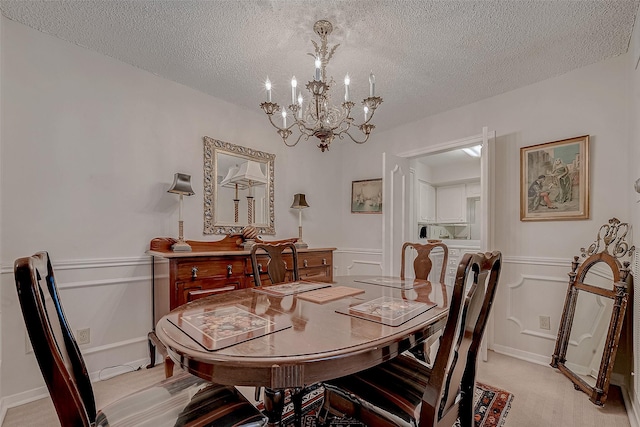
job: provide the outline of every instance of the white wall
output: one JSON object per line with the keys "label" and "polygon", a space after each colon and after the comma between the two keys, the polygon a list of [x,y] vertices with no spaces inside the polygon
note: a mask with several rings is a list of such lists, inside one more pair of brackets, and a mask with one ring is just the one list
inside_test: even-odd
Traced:
{"label": "white wall", "polygon": [[[44,384],[28,345],[16,296],[12,266],[14,259],[47,249],[54,262],[67,315],[73,329],[91,327],[91,343],[83,348],[91,374],[105,367],[126,363],[143,363],[147,357],[146,334],[151,327],[150,259],[144,253],[152,237],[177,235],[178,197],[166,192],[176,171],[191,174],[195,196],[185,198],[185,237],[197,240],[218,240],[220,236],[203,236],[203,135],[276,154],[275,169],[276,223],[277,238],[297,236],[297,211],[289,209],[294,192],[305,192],[318,176],[292,177],[286,164],[297,163],[293,150],[285,147],[258,107],[248,111],[96,53],[30,29],[2,17],[2,102],[0,215],[2,280],[1,293],[1,396],[13,396],[13,402],[33,396],[27,392]],[[321,206],[322,193],[308,192],[312,207],[303,212],[323,218]],[[317,247],[313,233],[308,231],[309,241]],[[312,161],[319,153],[307,156]]]}
{"label": "white wall", "polygon": [[[374,142],[384,141],[385,149],[394,154],[479,134],[484,125],[497,132],[495,163],[495,241],[494,248],[502,251],[505,259],[500,287],[495,306],[495,334],[493,346],[497,350],[542,364],[548,364],[553,351],[565,293],[571,257],[595,239],[599,226],[614,216],[624,221],[631,221],[631,209],[636,200],[629,197],[632,182],[628,158],[633,154],[636,164],[638,157],[637,144],[631,144],[630,90],[632,86],[628,55],[623,55],[526,87],[377,134]],[[591,149],[590,173],[591,216],[589,220],[546,222],[521,222],[519,218],[519,151],[521,147],[568,138],[590,134]],[[372,223],[376,219],[356,217],[343,208],[343,236],[345,247],[380,248],[379,233]],[[345,149],[344,179],[379,174],[379,153],[384,149],[375,143],[370,146],[369,162],[362,162],[356,148]],[[540,330],[538,316],[551,316],[551,331]]]}

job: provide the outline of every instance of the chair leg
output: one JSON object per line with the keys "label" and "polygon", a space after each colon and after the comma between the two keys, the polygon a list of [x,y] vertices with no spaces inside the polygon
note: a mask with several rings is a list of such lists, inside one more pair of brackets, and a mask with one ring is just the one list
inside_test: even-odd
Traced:
{"label": "chair leg", "polygon": [[305,389],[299,387],[291,390],[291,400],[293,404],[294,408],[294,421],[296,426],[300,426],[302,421],[302,403]]}
{"label": "chair leg", "polygon": [[265,386],[264,395],[264,412],[268,419],[268,426],[271,427],[280,426],[284,407],[285,394],[284,390],[278,390],[267,388]]}
{"label": "chair leg", "polygon": [[329,414],[329,412],[324,406],[319,409],[316,421],[318,427],[323,427],[327,425],[327,421]]}

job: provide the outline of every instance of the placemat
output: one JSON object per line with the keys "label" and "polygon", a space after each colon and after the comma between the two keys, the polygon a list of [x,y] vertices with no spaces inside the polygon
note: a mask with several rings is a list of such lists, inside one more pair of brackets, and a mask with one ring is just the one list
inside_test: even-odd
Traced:
{"label": "placemat", "polygon": [[273,296],[284,296],[307,292],[332,286],[328,283],[324,282],[297,281],[295,282],[291,282],[268,286],[257,287],[253,288],[254,292],[262,293]]}
{"label": "placemat", "polygon": [[430,284],[430,282],[426,280],[412,279],[402,279],[394,277],[385,277],[382,276],[378,277],[373,277],[353,280],[356,282],[358,282],[376,285],[401,289],[405,288],[413,288]]}
{"label": "placemat", "polygon": [[226,306],[200,312],[196,310],[169,314],[167,319],[202,347],[209,351],[218,350],[291,327],[291,323],[287,320],[279,319],[275,321],[257,315],[237,306]]}
{"label": "placemat", "polygon": [[329,287],[299,294],[297,298],[317,303],[324,303],[346,297],[364,293],[365,291],[361,289],[343,286],[333,286]]}
{"label": "placemat", "polygon": [[358,304],[345,309],[338,309],[336,312],[372,321],[391,326],[398,326],[419,315],[436,305],[433,303],[429,304],[415,301],[410,301],[400,298],[396,298],[386,296]]}

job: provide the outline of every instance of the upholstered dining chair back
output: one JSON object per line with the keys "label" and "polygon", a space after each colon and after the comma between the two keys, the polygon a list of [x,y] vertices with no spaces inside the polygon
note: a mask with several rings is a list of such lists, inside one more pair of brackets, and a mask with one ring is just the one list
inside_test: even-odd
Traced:
{"label": "upholstered dining chair back", "polygon": [[426,244],[407,242],[403,244],[401,255],[401,268],[400,275],[401,279],[405,279],[406,259],[407,248],[411,248],[416,250],[417,254],[413,262],[414,277],[417,279],[428,280],[433,265],[432,252],[437,253],[442,251],[443,255],[439,278],[439,283],[444,283],[448,258],[448,246],[441,241],[430,241]]}
{"label": "upholstered dining chair back", "polygon": [[[251,260],[255,283],[255,286],[263,286],[260,276],[266,271],[272,284],[282,283],[288,281],[299,281],[298,257],[297,250],[294,243],[288,242],[275,244],[261,243],[254,244],[251,249]],[[287,250],[291,251],[292,263],[290,267],[291,274],[288,274],[288,267],[285,261],[283,253]],[[259,262],[258,255],[266,253],[268,259],[266,268]]]}
{"label": "upholstered dining chair back", "polygon": [[325,400],[319,417],[321,425],[327,422],[329,414],[354,417],[368,425],[382,426],[431,427],[451,427],[459,417],[461,427],[471,427],[473,423],[473,400],[477,355],[495,294],[501,267],[501,253],[496,251],[492,253],[464,255],[458,266],[447,319],[433,366],[429,367],[423,361],[404,353],[380,365],[355,374],[325,382]]}
{"label": "upholstered dining chair back", "polygon": [[61,304],[51,263],[47,252],[38,252],[34,256],[16,259],[14,266],[14,273],[18,295],[27,331],[38,363],[62,427],[92,427],[146,425],[233,426],[258,426],[266,424],[267,419],[233,387],[213,384],[184,372],[171,378],[121,399],[97,411],[93,390],[83,357],[69,326]]}

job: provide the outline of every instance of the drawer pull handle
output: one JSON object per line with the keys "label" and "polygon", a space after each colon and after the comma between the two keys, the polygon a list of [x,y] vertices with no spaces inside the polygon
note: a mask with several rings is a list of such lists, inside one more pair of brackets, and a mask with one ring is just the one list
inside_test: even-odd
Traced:
{"label": "drawer pull handle", "polygon": [[263,267],[261,263],[259,263],[258,266],[258,272],[261,273],[263,272]]}
{"label": "drawer pull handle", "polygon": [[306,260],[303,260],[303,263],[304,267],[308,267],[308,260],[304,259]]}
{"label": "drawer pull handle", "polygon": [[322,264],[325,265],[327,265],[327,261],[326,258],[323,258],[322,260]]}
{"label": "drawer pull handle", "polygon": [[191,270],[191,276],[192,280],[195,280],[197,277],[198,267],[194,266],[193,266]]}
{"label": "drawer pull handle", "polygon": [[229,264],[227,266],[227,275],[230,276],[232,275],[232,266],[233,265]]}

